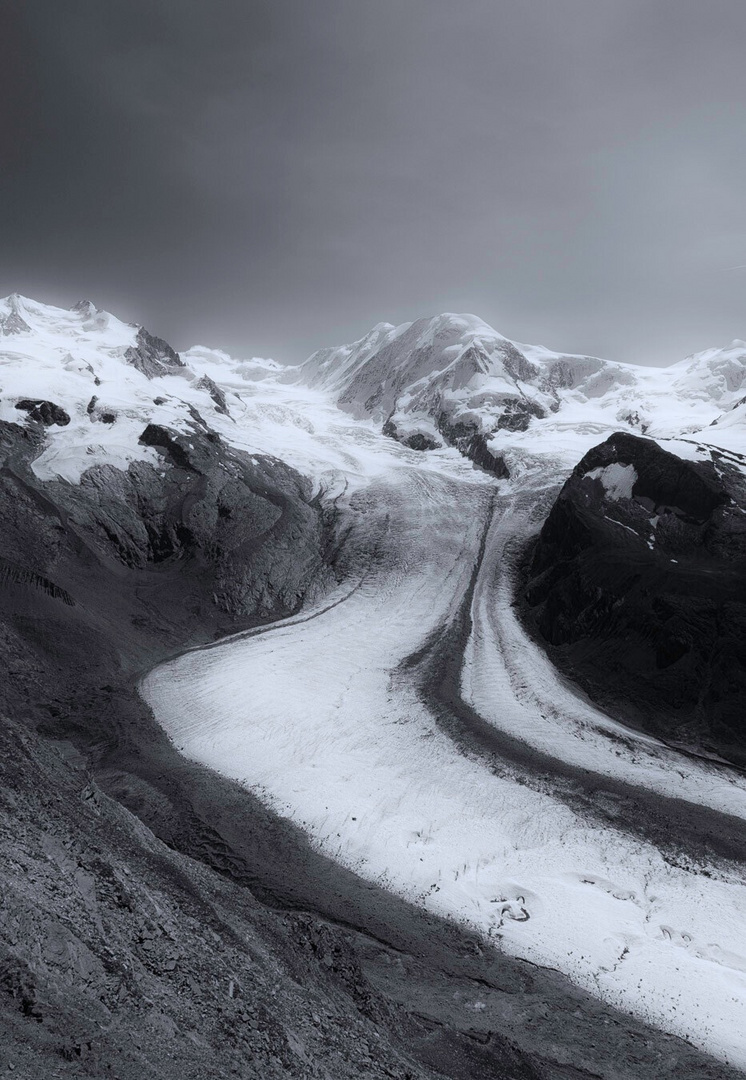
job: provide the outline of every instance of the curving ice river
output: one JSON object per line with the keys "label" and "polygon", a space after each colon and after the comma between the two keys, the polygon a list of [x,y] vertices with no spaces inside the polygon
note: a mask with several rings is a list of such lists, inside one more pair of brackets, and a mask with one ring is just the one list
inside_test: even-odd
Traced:
{"label": "curving ice river", "polygon": [[[513,487],[478,472],[449,452],[425,460],[316,403],[313,424],[296,424],[299,442],[280,455],[265,428],[266,448],[301,468],[315,446],[317,483],[334,499],[345,531],[345,578],[336,592],[294,617],[185,654],[148,674],[141,691],[174,744],[186,755],[247,786],[277,813],[304,829],[318,850],[409,901],[474,928],[499,949],[559,971],[596,996],[737,1066],[746,1067],[746,885],[740,862],[706,858],[697,847],[662,850],[622,814],[618,823],[567,797],[568,775],[582,788],[584,776],[603,777],[666,804],[676,798],[695,819],[699,808],[746,821],[746,780],[726,767],[684,756],[649,737],[628,732],[573,692],[523,630],[511,606],[510,552],[537,526],[537,507],[559,480],[551,466],[534,467]],[[418,659],[460,621],[457,694],[468,710],[499,737],[523,748],[524,764],[506,755],[498,767],[482,741],[457,738],[423,689]],[[276,390],[283,432],[305,406],[299,390]],[[250,402],[247,429],[261,434],[262,404]],[[524,763],[534,754],[542,766],[531,774]]]}

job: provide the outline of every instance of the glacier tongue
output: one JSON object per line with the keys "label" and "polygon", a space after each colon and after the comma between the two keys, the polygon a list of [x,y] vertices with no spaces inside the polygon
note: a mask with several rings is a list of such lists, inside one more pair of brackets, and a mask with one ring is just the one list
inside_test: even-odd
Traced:
{"label": "glacier tongue", "polygon": [[[476,573],[478,603],[474,642],[467,655],[468,692],[477,707],[520,739],[542,740],[544,702],[561,701],[549,734],[555,754],[576,756],[601,772],[635,778],[659,790],[746,816],[746,783],[628,733],[628,747],[619,759],[618,729],[604,717],[583,711],[547,663],[539,668],[534,691],[518,693],[519,678],[497,676],[523,640],[516,624],[496,632],[482,613],[516,507],[500,500],[489,533],[491,485],[409,465],[380,476],[349,499],[344,520],[355,557],[347,591],[289,621],[236,637],[218,647],[192,652],[150,673],[142,692],[173,741],[188,756],[240,781],[280,814],[307,831],[318,850],[413,902],[463,923],[517,956],[557,969],[601,998],[731,1061],[746,1064],[746,1041],[738,1018],[746,982],[746,908],[740,874],[692,859],[674,866],[655,846],[625,830],[583,818],[554,794],[549,780],[541,788],[526,784],[507,767],[499,771],[455,746],[423,699],[412,673],[412,656],[451,625]],[[562,717],[565,708],[581,713],[580,722]],[[530,656],[521,677],[534,680]]]}
{"label": "glacier tongue", "polygon": [[[738,1022],[739,996],[746,989],[745,908],[741,874],[697,855],[675,865],[643,837],[575,811],[561,797],[562,781],[531,785],[507,764],[500,771],[456,745],[441,727],[415,680],[412,657],[454,624],[473,579],[472,632],[466,649],[462,693],[483,719],[539,751],[652,792],[746,819],[746,782],[721,767],[687,758],[645,735],[635,735],[577,698],[524,633],[511,612],[505,550],[536,528],[537,511],[585,451],[608,431],[603,423],[558,426],[544,444],[529,432],[503,433],[515,461],[515,479],[498,483],[447,448],[420,454],[380,435],[375,419],[346,420],[323,392],[292,381],[263,381],[250,398],[244,393],[246,436],[316,474],[322,496],[335,501],[349,564],[345,587],[297,617],[178,659],[148,675],[142,693],[181,752],[245,784],[277,812],[305,830],[320,852],[417,904],[469,926],[515,955],[556,969],[606,1001],[732,1062],[746,1064],[746,1044]],[[490,504],[496,489],[498,506],[490,525]]]}

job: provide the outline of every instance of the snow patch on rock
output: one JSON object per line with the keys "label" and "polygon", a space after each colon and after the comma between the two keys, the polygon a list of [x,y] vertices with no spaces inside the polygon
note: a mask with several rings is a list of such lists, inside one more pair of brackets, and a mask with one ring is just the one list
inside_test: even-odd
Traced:
{"label": "snow patch on rock", "polygon": [[613,501],[631,498],[634,485],[637,480],[637,473],[634,465],[625,465],[615,462],[605,467],[598,467],[585,474],[587,478],[599,480],[603,486],[607,498]]}

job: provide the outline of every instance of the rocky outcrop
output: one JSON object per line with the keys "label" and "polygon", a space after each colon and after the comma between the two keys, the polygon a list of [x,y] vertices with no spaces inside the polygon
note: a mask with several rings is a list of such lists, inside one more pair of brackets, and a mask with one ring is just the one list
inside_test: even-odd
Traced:
{"label": "rocky outcrop", "polygon": [[215,404],[217,411],[226,415],[230,415],[225,394],[215,381],[204,374],[195,384],[196,388],[206,390]]}
{"label": "rocky outcrop", "polygon": [[100,422],[108,425],[116,422],[117,414],[110,409],[100,407],[98,403],[98,399],[95,394],[89,401],[86,408],[86,414],[90,417],[92,422]]}
{"label": "rocky outcrop", "polygon": [[516,397],[506,399],[503,404],[503,409],[496,421],[495,430],[505,430],[514,432],[527,430],[532,418],[543,418],[546,414],[546,410],[539,404],[525,397]]}
{"label": "rocky outcrop", "polygon": [[15,404],[16,409],[27,413],[29,419],[39,422],[46,426],[67,426],[70,422],[70,416],[64,409],[53,402],[44,400],[21,399]]}
{"label": "rocky outcrop", "polygon": [[587,453],[565,484],[542,529],[526,567],[524,614],[547,645],[553,659],[602,703],[632,723],[666,739],[746,763],[746,546],[746,462],[731,454],[713,450],[708,460],[686,461],[650,440],[620,432]]}
{"label": "rocky outcrop", "polygon": [[5,337],[29,331],[30,327],[17,312],[12,311],[7,315],[0,318],[0,329]]}
{"label": "rocky outcrop", "polygon": [[501,479],[509,478],[510,472],[502,456],[493,454],[489,448],[488,438],[481,430],[478,424],[452,420],[442,412],[437,419],[437,426],[447,444],[456,448],[466,457],[470,459],[477,465]]}
{"label": "rocky outcrop", "polygon": [[149,378],[170,374],[185,366],[177,352],[164,340],[151,334],[141,326],[138,331],[135,345],[127,349],[125,355],[126,361],[131,364]]}
{"label": "rocky outcrop", "polygon": [[[491,451],[489,444],[493,430],[484,431],[478,418],[454,415],[442,408],[431,417],[424,413],[419,423],[416,415],[412,417],[402,414],[391,415],[382,427],[383,433],[412,449],[423,451],[438,449],[445,445],[453,447],[480,467],[502,479],[509,478],[510,472],[502,456]],[[519,397],[502,400],[502,411],[497,417],[493,417],[494,430],[524,431],[528,428],[531,418],[544,416],[544,410],[534,402]]]}
{"label": "rocky outcrop", "polygon": [[0,476],[0,501],[5,522],[4,549],[19,571],[48,577],[73,596],[80,592],[72,568],[83,544],[97,588],[105,594],[109,588],[112,562],[121,568],[115,572],[120,585],[123,571],[129,572],[131,589],[156,586],[153,570],[166,574],[175,602],[188,589],[194,614],[200,613],[208,625],[223,624],[227,630],[235,619],[279,617],[294,612],[310,589],[322,589],[331,577],[322,562],[323,524],[319,509],[311,503],[308,483],[283,463],[265,458],[250,459],[227,446],[205,425],[185,434],[148,424],[142,440],[163,453],[164,467],[134,461],[126,471],[100,465],[87,470],[78,486],[56,480],[41,485],[26,466],[39,442],[21,437],[22,429],[5,424],[6,464]]}
{"label": "rocky outcrop", "polygon": [[439,448],[443,444],[428,432],[414,430],[400,429],[393,418],[389,418],[383,426],[382,433],[388,437],[392,438],[411,449],[419,451],[426,451]]}

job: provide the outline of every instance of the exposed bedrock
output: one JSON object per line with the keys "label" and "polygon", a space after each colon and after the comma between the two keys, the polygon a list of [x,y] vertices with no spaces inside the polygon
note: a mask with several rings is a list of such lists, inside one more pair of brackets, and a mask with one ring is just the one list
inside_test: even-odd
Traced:
{"label": "exposed bedrock", "polygon": [[501,455],[495,455],[489,449],[488,438],[478,425],[469,423],[462,420],[453,420],[442,413],[437,418],[438,429],[448,444],[455,447],[466,457],[472,460],[475,464],[500,478],[509,478],[510,473]]}
{"label": "exposed bedrock", "polygon": [[733,456],[713,451],[711,461],[684,460],[647,439],[620,432],[587,453],[564,485],[527,560],[523,611],[528,625],[540,633],[554,661],[599,700],[633,724],[670,741],[723,755],[740,764],[746,764],[746,715],[742,706],[746,693],[746,477]]}
{"label": "exposed bedrock", "polygon": [[141,326],[137,332],[136,345],[127,349],[125,355],[126,360],[149,378],[172,373],[185,366],[178,353],[164,340],[151,334]]}
{"label": "exposed bedrock", "polygon": [[15,408],[28,414],[29,419],[39,422],[46,426],[67,426],[70,422],[70,416],[66,411],[53,402],[45,400],[21,399],[16,403]]}
{"label": "exposed bedrock", "polygon": [[383,425],[382,433],[388,437],[392,438],[413,450],[426,451],[439,448],[442,444],[432,433],[418,430],[408,430],[406,426],[400,428],[391,416]]}
{"label": "exposed bedrock", "polygon": [[[166,606],[183,602],[182,588],[188,588],[192,614],[209,626],[230,628],[232,618],[279,617],[295,610],[310,587],[322,586],[329,573],[322,567],[322,524],[319,509],[309,503],[310,485],[294,471],[272,458],[250,458],[225,446],[214,433],[196,423],[189,433],[178,433],[149,424],[140,439],[163,455],[163,466],[134,461],[126,472],[104,465],[87,470],[78,486],[61,481],[40,483],[26,466],[21,448],[33,451],[33,442],[5,424],[6,459],[0,482],[0,497],[4,502],[5,543],[33,561],[32,569],[53,578],[76,576],[81,562],[87,562],[97,588],[110,588],[109,581],[129,581],[131,590],[156,590],[168,579]],[[71,592],[80,594],[78,582]],[[29,552],[28,536],[34,535]],[[118,568],[112,574],[112,559]]]}
{"label": "exposed bedrock", "polygon": [[11,294],[8,298],[8,313],[0,316],[0,332],[4,336],[11,336],[17,334],[28,332],[30,328],[28,324],[23,318],[19,311],[20,301],[20,297],[16,294]]}
{"label": "exposed bedrock", "polygon": [[[412,449],[426,451],[439,448],[444,443],[455,448],[477,465],[501,479],[509,478],[510,472],[502,456],[491,451],[489,445],[491,431],[485,432],[480,422],[460,415],[453,415],[438,406],[432,418],[423,412],[424,425],[419,424],[417,417],[401,413],[392,414],[383,426],[383,434],[393,438]],[[529,400],[517,397],[509,397],[502,402],[502,412],[495,422],[494,430],[525,431],[533,417],[544,417],[544,409]]]}

